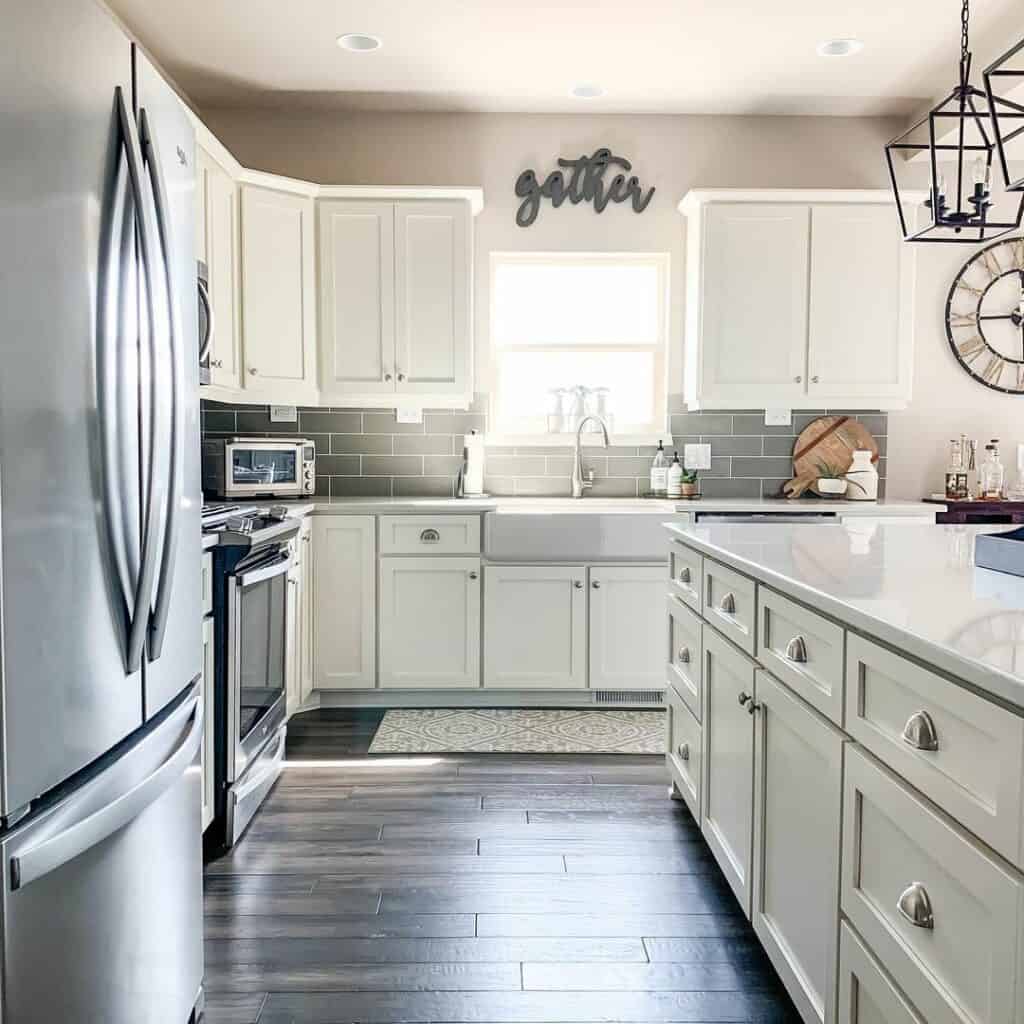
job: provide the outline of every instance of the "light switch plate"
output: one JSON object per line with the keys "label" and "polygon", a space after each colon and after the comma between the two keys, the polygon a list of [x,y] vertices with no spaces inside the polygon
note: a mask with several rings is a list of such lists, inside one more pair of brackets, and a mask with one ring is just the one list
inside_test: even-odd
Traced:
{"label": "light switch plate", "polygon": [[685,444],[683,462],[685,468],[695,470],[707,470],[711,468],[711,444]]}
{"label": "light switch plate", "polygon": [[271,422],[297,422],[298,417],[296,406],[281,405],[271,405],[269,408],[269,417]]}
{"label": "light switch plate", "polygon": [[421,407],[411,408],[404,408],[400,407],[396,409],[396,423],[418,424],[423,422],[423,411]]}
{"label": "light switch plate", "polygon": [[766,409],[765,414],[765,426],[788,426],[792,425],[792,411],[789,409]]}

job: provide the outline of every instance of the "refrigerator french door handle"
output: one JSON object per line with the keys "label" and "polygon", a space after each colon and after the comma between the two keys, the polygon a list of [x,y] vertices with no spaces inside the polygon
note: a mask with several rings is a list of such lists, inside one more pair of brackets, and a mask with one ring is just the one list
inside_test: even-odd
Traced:
{"label": "refrigerator french door handle", "polygon": [[[148,456],[143,463],[144,487],[146,511],[140,544],[139,571],[131,615],[126,655],[126,667],[129,674],[138,671],[141,666],[156,566],[156,541],[159,525],[156,509],[152,500],[154,479],[156,410],[155,375],[151,373],[149,410]],[[142,264],[141,278],[145,291],[151,366],[155,361],[157,322],[154,304],[156,275],[154,261],[154,245],[144,200],[142,152],[134,120],[130,113],[121,88],[117,86],[115,93],[119,119],[125,148],[127,169],[134,200],[138,238]]]}
{"label": "refrigerator french door handle", "polygon": [[188,766],[194,761],[201,741],[203,724],[203,711],[199,696],[195,695],[180,706],[161,727],[173,728],[194,716],[186,736],[174,751],[157,769],[123,794],[98,810],[80,819],[63,831],[34,845],[27,837],[26,848],[15,847],[16,852],[10,856],[10,886],[13,891],[26,887],[98,844],[137,817],[179,779]]}
{"label": "refrigerator french door handle", "polygon": [[146,109],[140,107],[139,122],[144,163],[148,170],[155,206],[158,236],[162,251],[162,260],[168,309],[170,373],[170,458],[166,490],[167,503],[162,552],[160,556],[156,593],[149,630],[149,661],[155,661],[160,657],[169,614],[180,526],[179,506],[181,501],[183,458],[181,427],[183,388],[181,337],[175,281],[173,270],[173,250],[167,193],[157,145]]}
{"label": "refrigerator french door handle", "polygon": [[215,328],[214,313],[208,287],[200,278],[197,282],[198,298],[203,307],[206,317],[206,329],[199,345],[199,365],[205,365],[211,349]]}

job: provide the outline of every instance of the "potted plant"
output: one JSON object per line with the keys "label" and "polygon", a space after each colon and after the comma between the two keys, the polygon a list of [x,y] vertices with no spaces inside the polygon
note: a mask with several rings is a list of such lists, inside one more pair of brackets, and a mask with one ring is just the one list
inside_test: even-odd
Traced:
{"label": "potted plant", "polygon": [[820,495],[828,497],[840,497],[846,494],[849,486],[853,486],[863,490],[860,484],[856,481],[847,479],[845,469],[841,469],[838,465],[825,462],[818,462],[818,476],[815,487]]}
{"label": "potted plant", "polygon": [[684,468],[683,471],[680,484],[680,493],[682,497],[696,497],[699,493],[696,470],[689,470]]}

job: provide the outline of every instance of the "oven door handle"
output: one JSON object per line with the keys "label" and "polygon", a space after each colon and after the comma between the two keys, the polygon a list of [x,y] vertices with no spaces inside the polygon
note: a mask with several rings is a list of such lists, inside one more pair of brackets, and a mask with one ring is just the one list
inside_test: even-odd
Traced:
{"label": "oven door handle", "polygon": [[235,576],[238,586],[243,588],[289,572],[294,565],[294,556],[289,553],[269,565],[263,566],[239,573]]}

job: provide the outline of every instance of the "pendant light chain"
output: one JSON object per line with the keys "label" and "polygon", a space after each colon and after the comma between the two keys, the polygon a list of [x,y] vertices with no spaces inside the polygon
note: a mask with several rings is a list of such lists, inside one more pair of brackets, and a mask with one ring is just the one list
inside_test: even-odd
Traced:
{"label": "pendant light chain", "polygon": [[962,6],[961,23],[961,61],[967,61],[969,57],[969,0],[963,0]]}

